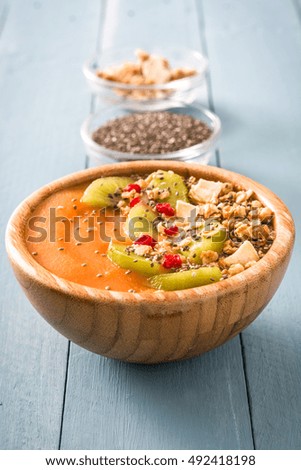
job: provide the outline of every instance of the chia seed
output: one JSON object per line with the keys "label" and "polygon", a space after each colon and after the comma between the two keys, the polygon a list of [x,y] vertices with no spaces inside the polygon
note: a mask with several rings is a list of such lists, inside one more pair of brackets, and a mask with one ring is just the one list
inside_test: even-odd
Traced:
{"label": "chia seed", "polygon": [[165,112],[147,112],[143,113],[134,113],[109,121],[95,131],[92,136],[93,140],[97,143],[112,150],[137,154],[163,154],[187,148],[200,143],[206,140],[211,136],[212,132],[207,124],[188,115]]}

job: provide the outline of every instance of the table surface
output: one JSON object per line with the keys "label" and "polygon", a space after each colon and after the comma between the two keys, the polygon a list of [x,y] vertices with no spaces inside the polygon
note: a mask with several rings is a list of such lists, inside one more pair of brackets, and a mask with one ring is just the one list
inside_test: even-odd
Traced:
{"label": "table surface", "polygon": [[[0,167],[1,294],[0,341],[0,449],[301,449],[301,310],[300,267],[301,257],[299,232],[300,226],[301,130],[301,0],[188,0],[136,1],[136,7],[118,9],[118,0],[110,0],[111,13],[105,23],[103,5],[99,0],[38,0],[0,0],[0,129],[1,154]],[[163,33],[173,42],[203,50],[209,57],[210,69],[202,98],[222,118],[223,134],[216,157],[216,164],[251,177],[269,187],[281,197],[291,210],[297,225],[297,242],[289,270],[276,295],[258,319],[240,335],[221,347],[193,360],[156,366],[131,365],[97,356],[69,342],[49,326],[35,311],[25,297],[14,278],[4,251],[4,232],[9,215],[19,202],[34,190],[54,179],[88,166],[79,134],[80,123],[95,105],[81,73],[81,64],[99,45],[101,36],[105,45],[127,43],[134,46],[152,47],[152,40],[164,42]],[[151,22],[151,6],[155,4],[172,13],[168,22],[163,25]],[[145,19],[125,31],[126,24],[140,17]]]}

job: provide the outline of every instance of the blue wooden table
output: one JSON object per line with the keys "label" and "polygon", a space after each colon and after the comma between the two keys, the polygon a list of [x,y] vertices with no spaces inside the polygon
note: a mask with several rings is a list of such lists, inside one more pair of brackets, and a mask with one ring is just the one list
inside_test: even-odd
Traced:
{"label": "blue wooden table", "polygon": [[[175,14],[165,26],[172,36],[204,51],[210,59],[210,72],[202,99],[221,117],[224,129],[216,162],[223,167],[250,176],[275,191],[291,209],[297,225],[297,243],[289,270],[275,297],[259,318],[242,334],[223,346],[201,357],[181,363],[155,366],[129,365],[100,357],[71,344],[43,321],[23,295],[9,268],[3,245],[5,226],[12,210],[28,194],[51,180],[85,167],[86,161],[79,135],[80,124],[91,109],[91,97],[81,74],[81,64],[99,45],[99,22],[103,16],[100,0],[12,0],[7,2],[0,0],[0,202],[1,257],[0,261],[1,303],[0,332],[0,449],[301,449],[301,256],[300,245],[301,115],[301,0],[187,0],[184,12],[177,0],[162,0],[162,8],[175,7]],[[127,33],[134,46],[138,46],[136,32],[132,30]],[[178,31],[178,18],[187,19],[187,28]],[[127,11],[128,17],[135,17],[138,11]],[[149,37],[142,46],[153,46]],[[154,38],[159,36],[154,23]]]}

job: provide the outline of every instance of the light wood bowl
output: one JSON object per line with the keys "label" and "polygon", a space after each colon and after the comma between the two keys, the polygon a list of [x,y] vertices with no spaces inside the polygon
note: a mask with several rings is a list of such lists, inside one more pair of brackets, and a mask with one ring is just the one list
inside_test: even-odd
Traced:
{"label": "light wood bowl", "polygon": [[[7,252],[16,277],[33,306],[57,330],[72,341],[89,350],[108,357],[136,363],[154,363],[179,360],[199,355],[218,346],[237,335],[255,319],[272,298],[283,277],[290,259],[294,241],[294,224],[288,209],[280,199],[268,189],[246,177],[218,168],[184,163],[164,161],[138,162],[113,164],[78,172],[53,182],[37,191],[25,200],[14,212],[8,224],[6,236]],[[209,286],[171,292],[154,291],[136,294],[101,290],[66,281],[43,268],[29,253],[25,241],[25,228],[28,219],[37,206],[53,192],[82,183],[87,183],[101,176],[115,175],[146,174],[160,168],[174,171],[186,177],[192,175],[212,180],[229,181],[255,191],[259,199],[275,212],[276,238],[268,253],[255,265],[242,273]]]}

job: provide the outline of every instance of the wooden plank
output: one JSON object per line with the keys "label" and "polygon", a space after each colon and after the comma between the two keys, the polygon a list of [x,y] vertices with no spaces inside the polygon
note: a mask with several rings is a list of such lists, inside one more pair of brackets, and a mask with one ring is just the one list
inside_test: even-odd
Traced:
{"label": "wooden plank", "polygon": [[185,47],[195,49],[199,47],[200,36],[198,26],[198,18],[195,12],[195,2],[191,0],[153,0],[150,2],[142,2],[139,0],[107,0],[106,12],[102,29],[99,36],[101,48],[128,48],[134,51],[137,47],[144,48],[148,50],[159,48],[163,49],[167,47],[177,48],[178,47]]}
{"label": "wooden plank", "polygon": [[[220,449],[245,449],[253,446],[240,344],[237,338],[226,345],[200,358],[182,363],[153,366],[130,365],[95,356],[71,344],[62,439],[62,449]],[[130,19],[139,16],[145,31],[140,44],[149,49],[153,46],[152,39],[164,40],[152,33],[150,10],[160,3],[163,17],[169,17],[168,24],[165,23],[166,41],[172,37],[176,45],[180,43],[189,47],[200,48],[201,39],[199,32],[194,1],[177,2],[177,12],[173,9],[174,2],[151,2],[151,7],[136,1],[137,9],[131,9]],[[131,48],[135,48],[140,45],[136,28],[129,26],[128,10],[114,8],[118,2],[109,2],[116,16],[110,15],[111,27],[115,26],[115,38],[108,40],[107,45],[124,45],[125,37]],[[126,2],[131,5],[135,2]]]}
{"label": "wooden plank", "polygon": [[299,18],[300,23],[301,21],[301,0],[292,0],[294,6],[296,10],[297,15]]}
{"label": "wooden plank", "polygon": [[199,358],[179,363],[151,366],[127,364],[95,356],[74,345],[71,347],[69,371],[62,444],[63,449],[213,449],[244,449],[252,447],[248,410],[246,402],[239,341],[236,339],[230,343]]}
{"label": "wooden plank", "polygon": [[1,41],[1,36],[5,26],[8,15],[8,11],[9,11],[8,5],[1,0],[0,3],[0,39]]}
{"label": "wooden plank", "polygon": [[[0,198],[1,202],[0,229],[2,240],[9,215],[18,203],[33,190],[53,179],[84,166],[83,149],[79,136],[80,121],[88,111],[88,96],[81,72],[81,63],[94,45],[97,29],[99,2],[79,0],[68,2],[54,0],[50,2],[18,0],[9,2],[9,14],[3,30],[0,42],[0,59],[1,63],[0,86],[1,112],[0,123],[1,141]],[[18,449],[57,448],[59,443],[68,342],[41,319],[30,305],[13,277],[2,244],[0,263],[1,296],[0,337],[1,356],[0,393],[0,449]]]}
{"label": "wooden plank", "polygon": [[213,95],[216,109],[223,119],[224,127],[224,136],[222,144],[222,163],[225,167],[247,175],[270,187],[285,201],[294,215],[297,226],[297,241],[291,265],[284,281],[275,297],[258,320],[242,334],[256,449],[301,449],[301,365],[300,280],[301,253],[297,248],[300,244],[300,156],[301,136],[300,132],[301,112],[301,30],[299,21],[292,3],[279,0],[261,1],[230,1],[204,0],[204,8],[207,41],[211,68]]}

